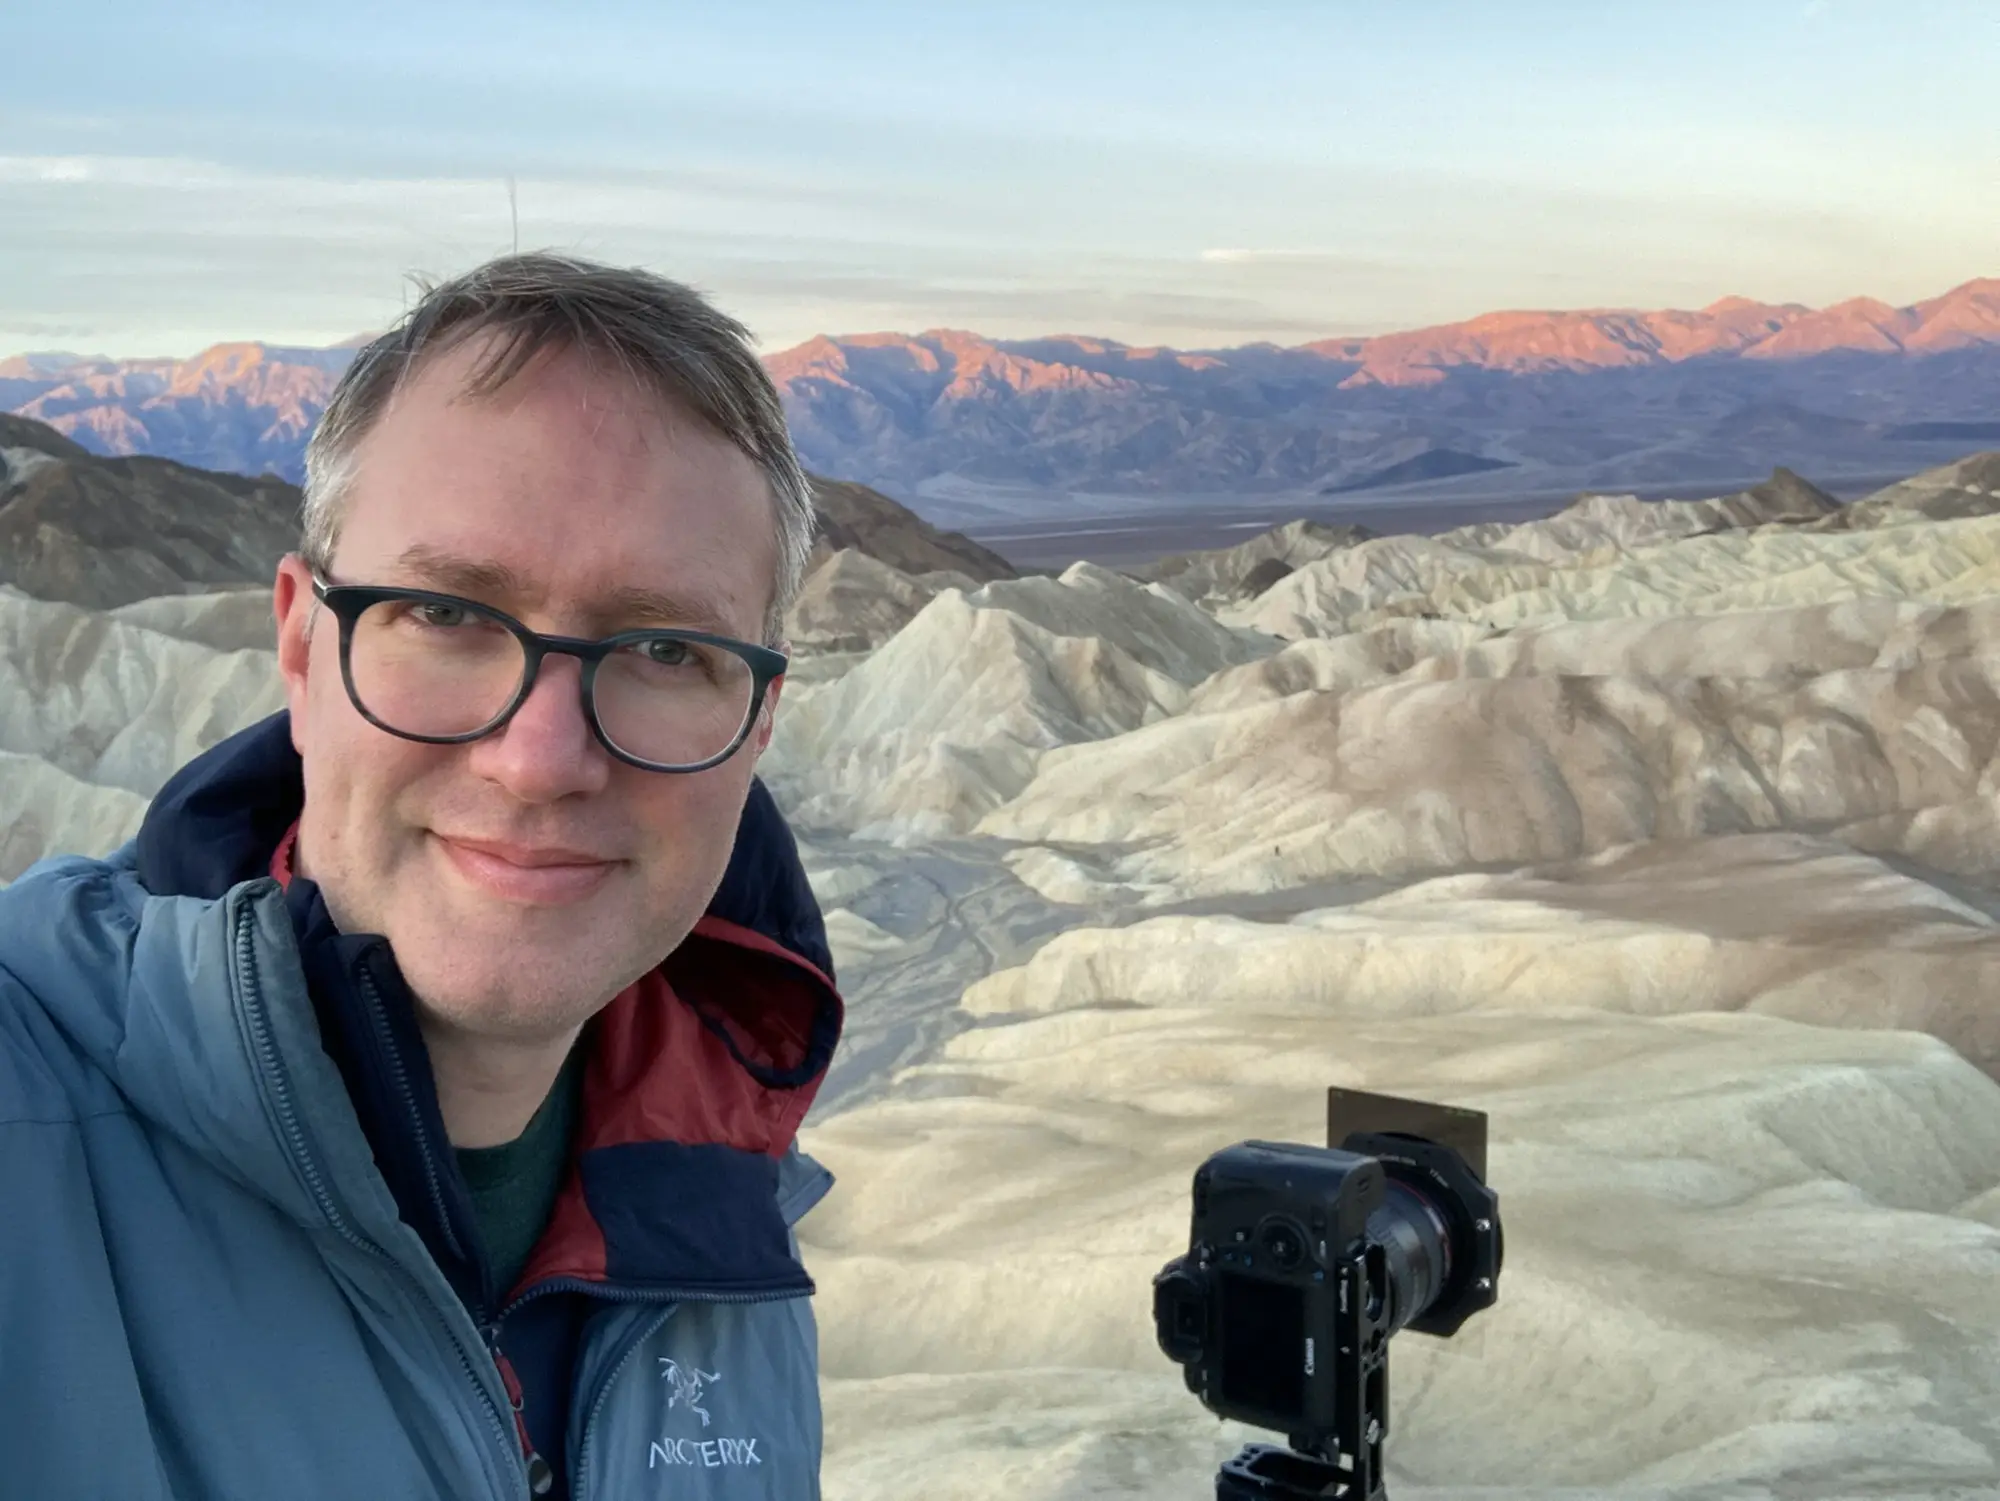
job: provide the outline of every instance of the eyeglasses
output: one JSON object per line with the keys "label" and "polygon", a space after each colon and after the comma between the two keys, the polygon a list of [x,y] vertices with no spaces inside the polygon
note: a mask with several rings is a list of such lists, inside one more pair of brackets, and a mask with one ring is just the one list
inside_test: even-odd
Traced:
{"label": "eyeglasses", "polygon": [[312,592],[340,622],[340,663],[349,698],[365,720],[392,735],[428,744],[473,742],[503,727],[527,698],[546,655],[572,655],[582,662],[580,689],[584,714],[599,742],[617,759],[644,770],[679,773],[701,771],[729,759],[747,738],[771,682],[785,674],[789,658],[774,649],[708,633],[676,629],[634,629],[595,641],[538,633],[497,609],[457,596],[418,589],[337,584],[314,575]]}

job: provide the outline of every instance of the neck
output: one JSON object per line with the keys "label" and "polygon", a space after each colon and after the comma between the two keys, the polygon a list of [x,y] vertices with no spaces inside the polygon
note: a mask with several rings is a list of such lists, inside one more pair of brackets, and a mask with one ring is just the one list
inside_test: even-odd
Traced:
{"label": "neck", "polygon": [[431,1062],[441,1114],[450,1142],[456,1148],[478,1148],[505,1144],[519,1138],[547,1097],[581,1029],[572,1029],[558,1038],[518,1041],[471,1035],[421,1015],[419,1021]]}
{"label": "neck", "polygon": [[[478,1035],[445,1024],[417,999],[417,1021],[431,1064],[438,1101],[447,1136],[453,1148],[477,1148],[507,1144],[521,1136],[548,1095],[581,1030],[581,1025],[553,1038],[509,1039]],[[303,879],[318,880],[306,857],[303,825],[292,853],[292,870]],[[343,926],[331,892],[321,887],[337,926]]]}

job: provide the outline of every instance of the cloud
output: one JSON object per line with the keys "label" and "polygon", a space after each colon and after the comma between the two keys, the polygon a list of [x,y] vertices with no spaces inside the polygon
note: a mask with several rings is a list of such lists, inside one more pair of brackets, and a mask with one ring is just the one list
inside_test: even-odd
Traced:
{"label": "cloud", "polygon": [[[1909,235],[1915,206],[1894,227],[1838,196],[1748,197],[1719,188],[1650,199],[1628,184],[1503,184],[1456,177],[1367,190],[1266,167],[1192,208],[1141,185],[1070,214],[1052,185],[1024,202],[959,172],[952,192],[928,199],[909,178],[671,163],[519,172],[520,243],[650,266],[711,293],[776,349],[820,333],[961,326],[1009,339],[1063,332],[1187,348],[1371,333],[1444,322],[1503,306],[1702,305],[1727,292],[1817,303],[1865,292],[1899,302],[1933,294],[1992,265],[1989,221],[1944,214]],[[223,338],[325,343],[392,320],[403,307],[409,274],[452,275],[510,246],[508,198],[502,177],[465,172],[341,173],[239,166],[165,154],[0,154],[0,251],[16,269],[0,282],[0,351],[45,345],[50,327],[118,355],[186,354]],[[1939,167],[1934,181],[1882,191],[1958,204],[1951,172]],[[1320,208],[1269,214],[1272,202]]]}
{"label": "cloud", "polygon": [[[1317,283],[1337,268],[1345,278],[1388,274],[1383,263],[1320,254],[1213,263],[1191,278],[1185,254],[1156,255],[942,239],[902,213],[897,194],[850,194],[773,174],[668,169],[520,179],[520,242],[649,265],[710,291],[778,348],[822,331],[974,325],[1003,338],[1062,331],[1098,333],[1139,343],[1211,344],[1313,338],[1325,325],[1285,284],[1288,273]],[[483,177],[348,177],[248,169],[180,157],[70,157],[0,156],[0,243],[32,248],[29,273],[0,284],[0,345],[41,342],[54,324],[125,354],[186,353],[218,339],[252,337],[307,344],[382,323],[399,312],[408,272],[448,275],[508,248],[510,229],[505,184]]]}
{"label": "cloud", "polygon": [[1364,266],[1378,269],[1382,262],[1334,252],[1309,250],[1233,248],[1212,248],[1202,250],[1197,258],[1203,262],[1223,264],[1307,264],[1331,266]]}
{"label": "cloud", "polygon": [[186,190],[227,185],[240,179],[240,174],[214,164],[191,159],[120,156],[41,155],[0,155],[0,184],[77,184]]}

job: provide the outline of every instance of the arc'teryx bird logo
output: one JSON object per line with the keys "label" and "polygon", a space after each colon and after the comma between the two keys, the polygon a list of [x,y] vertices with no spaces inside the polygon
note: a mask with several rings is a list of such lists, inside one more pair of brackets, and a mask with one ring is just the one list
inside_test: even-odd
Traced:
{"label": "arc'teryx bird logo", "polygon": [[703,1428],[710,1425],[710,1415],[701,1405],[705,1383],[720,1380],[719,1373],[708,1373],[692,1367],[684,1367],[672,1358],[661,1357],[662,1375],[672,1386],[668,1408],[683,1405],[699,1415]]}
{"label": "arc'teryx bird logo", "polygon": [[[759,1438],[750,1436],[705,1438],[676,1437],[665,1433],[648,1444],[647,1468],[680,1466],[710,1468],[764,1465],[764,1456],[758,1452]],[[712,1417],[702,1405],[705,1385],[720,1379],[719,1374],[702,1370],[667,1357],[658,1357],[662,1376],[671,1387],[667,1408],[683,1407],[699,1416],[703,1430],[708,1428]]]}

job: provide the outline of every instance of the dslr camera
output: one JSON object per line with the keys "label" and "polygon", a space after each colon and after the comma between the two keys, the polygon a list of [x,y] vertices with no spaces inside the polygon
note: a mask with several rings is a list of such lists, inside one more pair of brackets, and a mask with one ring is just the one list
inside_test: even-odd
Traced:
{"label": "dslr camera", "polygon": [[1195,1171],[1189,1250],[1164,1267],[1153,1281],[1156,1334],[1163,1352],[1184,1367],[1186,1385],[1213,1413],[1287,1435],[1290,1447],[1250,1444],[1217,1474],[1217,1501],[1310,1497],[1383,1501],[1383,1445],[1389,1430],[1387,1342],[1401,1328],[1448,1338],[1473,1314],[1494,1304],[1504,1251],[1497,1196],[1485,1183],[1486,1116],[1476,1111],[1351,1090],[1329,1090],[1327,1148],[1251,1140],[1218,1151]]}

